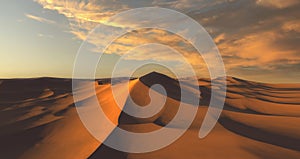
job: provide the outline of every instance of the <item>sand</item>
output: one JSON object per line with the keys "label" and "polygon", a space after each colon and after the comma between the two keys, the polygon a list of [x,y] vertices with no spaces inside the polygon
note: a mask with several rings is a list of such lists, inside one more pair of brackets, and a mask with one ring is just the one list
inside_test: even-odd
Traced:
{"label": "sand", "polygon": [[[153,152],[138,154],[121,152],[110,148],[95,139],[86,129],[80,120],[75,107],[72,92],[72,81],[68,79],[51,78],[17,79],[0,80],[0,158],[23,158],[27,159],[44,158],[61,158],[72,159],[76,158],[119,159],[150,159],[154,158],[175,159],[187,158],[191,159],[236,158],[254,159],[267,158],[284,158],[295,159],[300,158],[300,84],[267,84],[244,80],[232,77],[227,77],[228,90],[224,109],[221,116],[212,132],[205,139],[199,139],[198,134],[210,100],[211,87],[209,79],[202,79],[198,82],[201,93],[199,106],[195,120],[183,136],[167,147]],[[95,81],[96,93],[101,106],[108,117],[116,126],[129,131],[143,133],[160,129],[173,119],[177,112],[180,101],[178,91],[179,87],[177,81],[158,73],[151,73],[141,78],[130,81],[130,95],[134,102],[141,106],[145,106],[150,102],[149,89],[154,84],[161,84],[167,89],[166,103],[156,115],[145,119],[133,117],[123,112],[115,103],[109,84],[98,85]],[[195,86],[186,84],[183,89],[193,95],[195,90]],[[92,94],[87,94],[79,101],[88,105]],[[131,102],[127,101],[122,108],[130,106]],[[180,123],[177,124],[171,129],[180,129]],[[78,91],[84,92],[86,88],[82,87]],[[120,141],[125,140],[119,137]],[[101,126],[101,120],[98,125]]]}

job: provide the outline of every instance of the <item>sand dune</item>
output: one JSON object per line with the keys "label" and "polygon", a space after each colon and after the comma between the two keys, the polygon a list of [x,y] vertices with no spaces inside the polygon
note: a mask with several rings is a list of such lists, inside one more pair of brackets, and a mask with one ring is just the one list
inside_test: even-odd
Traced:
{"label": "sand dune", "polygon": [[[99,159],[116,158],[140,159],[163,158],[189,158],[193,159],[206,158],[245,158],[249,159],[270,158],[300,158],[300,84],[266,84],[243,80],[228,76],[227,80],[228,88],[224,110],[219,121],[211,133],[204,139],[198,139],[198,133],[209,104],[211,88],[209,79],[202,79],[198,81],[199,86],[185,84],[183,90],[191,94],[191,99],[195,94],[195,88],[199,87],[201,91],[200,102],[196,118],[184,135],[169,146],[160,150],[148,153],[138,154],[121,152],[110,148],[99,142],[89,133],[81,122],[75,108],[72,93],[72,81],[68,79],[44,78],[0,80],[0,158],[26,158],[30,159],[39,158],[95,158]],[[99,85],[95,82],[96,93],[99,101],[105,113],[116,126],[129,131],[143,133],[160,129],[171,121],[177,112],[180,102],[180,89],[178,81],[155,72],[135,80],[130,81],[130,96],[133,101],[127,100],[124,105],[124,109],[131,106],[134,102],[142,107],[147,105],[151,101],[149,95],[150,87],[155,84],[160,84],[164,86],[167,93],[165,105],[153,116],[146,118],[133,117],[123,112],[116,104],[112,95],[110,84]],[[86,88],[83,86],[77,90],[85,95],[79,101],[85,104],[89,104],[89,100],[93,94],[84,93]],[[180,129],[180,123],[174,125],[171,129]],[[158,97],[162,97],[162,93],[153,91]],[[99,127],[102,121],[98,121]],[[120,141],[125,140],[120,137]]]}

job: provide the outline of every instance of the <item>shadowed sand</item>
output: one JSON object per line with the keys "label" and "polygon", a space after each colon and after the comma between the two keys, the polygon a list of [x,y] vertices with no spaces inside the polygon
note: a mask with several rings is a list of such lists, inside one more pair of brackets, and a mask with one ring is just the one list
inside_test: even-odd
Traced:
{"label": "shadowed sand", "polygon": [[[196,86],[201,89],[201,100],[196,118],[186,133],[170,146],[154,152],[140,154],[124,153],[110,148],[97,141],[85,128],[81,122],[74,106],[71,87],[72,81],[68,79],[45,78],[0,80],[0,158],[26,158],[30,159],[39,158],[92,158],[101,159],[114,158],[143,159],[162,158],[166,159],[170,158],[189,158],[193,159],[204,158],[245,158],[249,159],[270,158],[296,158],[300,158],[300,84],[264,84],[228,77],[227,81],[228,87],[225,107],[219,121],[211,133],[204,139],[198,139],[198,133],[209,104],[211,91],[210,80],[201,79],[198,86],[186,84],[183,89],[193,95]],[[180,102],[180,89],[178,81],[161,74],[155,72],[130,82],[130,96],[135,103],[141,106],[145,106],[150,102],[149,89],[153,84],[160,84],[164,86],[167,92],[166,103],[158,113],[151,117],[142,119],[131,116],[121,111],[117,106],[113,98],[109,84],[99,85],[95,82],[96,93],[99,101],[104,111],[111,121],[121,128],[133,132],[149,132],[160,129],[172,120],[178,109]],[[92,94],[87,94],[80,102],[87,103]],[[128,107],[131,103],[127,101],[123,107]],[[172,129],[180,129],[176,125]],[[99,125],[101,128],[101,120]]]}

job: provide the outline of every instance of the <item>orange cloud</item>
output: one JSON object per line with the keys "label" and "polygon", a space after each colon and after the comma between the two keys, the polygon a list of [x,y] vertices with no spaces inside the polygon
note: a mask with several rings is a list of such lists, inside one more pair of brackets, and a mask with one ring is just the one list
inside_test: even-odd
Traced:
{"label": "orange cloud", "polygon": [[[92,0],[88,1],[60,0],[35,0],[46,9],[54,10],[68,18],[70,23],[70,32],[74,34],[78,39],[85,40],[89,32],[99,24],[116,28],[121,27],[125,24],[128,26],[133,23],[130,18],[126,19],[120,19],[118,23],[112,24],[108,23],[108,19],[113,15],[125,10],[138,7],[157,6],[178,10],[190,16],[203,25],[214,38],[225,61],[226,66],[229,71],[241,67],[254,67],[266,69],[278,69],[284,65],[296,64],[300,64],[300,59],[299,52],[300,48],[298,43],[300,30],[299,26],[300,22],[296,17],[300,14],[299,5],[300,0],[245,0],[241,1],[233,0],[214,0],[208,1],[204,0],[164,1],[157,0],[141,1],[138,3],[130,3],[127,1],[120,1]],[[196,69],[202,70],[205,65],[203,61],[196,51],[190,44],[180,37],[161,30],[154,29],[150,30],[141,30],[129,33],[118,39],[107,49],[105,53],[123,55],[130,50],[140,45],[147,43],[158,43],[165,44],[175,49],[184,55]],[[173,60],[172,54],[162,53],[160,57],[152,56],[144,56],[155,49],[150,51],[145,50],[136,55],[130,57],[139,60],[143,60],[147,57],[153,60]],[[89,39],[89,42],[97,46],[103,46],[103,39],[112,36],[99,33],[97,37]],[[174,25],[181,22],[174,19]],[[157,53],[165,50],[157,49]],[[96,46],[93,51],[98,52]]]}
{"label": "orange cloud", "polygon": [[286,8],[294,5],[299,4],[299,0],[258,0],[255,2],[259,5],[267,7],[282,8]]}
{"label": "orange cloud", "polygon": [[283,30],[288,32],[290,31],[294,31],[298,33],[300,33],[300,21],[299,19],[297,20],[293,20],[285,22],[282,27]]}

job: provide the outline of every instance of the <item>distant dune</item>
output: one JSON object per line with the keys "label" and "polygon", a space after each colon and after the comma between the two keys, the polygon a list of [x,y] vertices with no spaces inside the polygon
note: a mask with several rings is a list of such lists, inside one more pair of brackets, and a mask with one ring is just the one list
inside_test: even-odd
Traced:
{"label": "distant dune", "polygon": [[[227,95],[224,109],[221,116],[212,132],[204,139],[198,139],[198,133],[209,104],[211,91],[211,81],[207,79],[200,79],[198,83],[201,93],[199,106],[196,118],[186,133],[174,143],[167,147],[157,151],[142,154],[126,153],[109,148],[96,140],[86,129],[81,122],[75,108],[72,93],[72,79],[45,78],[25,79],[12,79],[0,80],[0,158],[24,158],[29,159],[50,158],[61,158],[72,159],[76,158],[115,159],[151,159],[155,158],[172,159],[197,159],[201,158],[205,159],[224,158],[233,159],[237,158],[254,159],[270,158],[279,159],[300,159],[300,84],[266,84],[243,80],[232,77],[227,77]],[[161,111],[151,117],[142,119],[128,115],[118,108],[112,96],[110,85],[105,82],[95,82],[97,97],[109,119],[123,129],[134,132],[148,132],[162,128],[176,115],[180,102],[180,89],[178,81],[161,74],[154,72],[140,78],[130,81],[130,95],[133,101],[142,107],[150,103],[149,90],[153,84],[160,84],[164,86],[167,92],[166,103]],[[195,86],[186,84],[183,91],[188,91],[192,97]],[[93,95],[88,94],[82,100],[83,102]],[[124,108],[133,103],[127,101]],[[181,129],[175,125],[174,129]]]}

